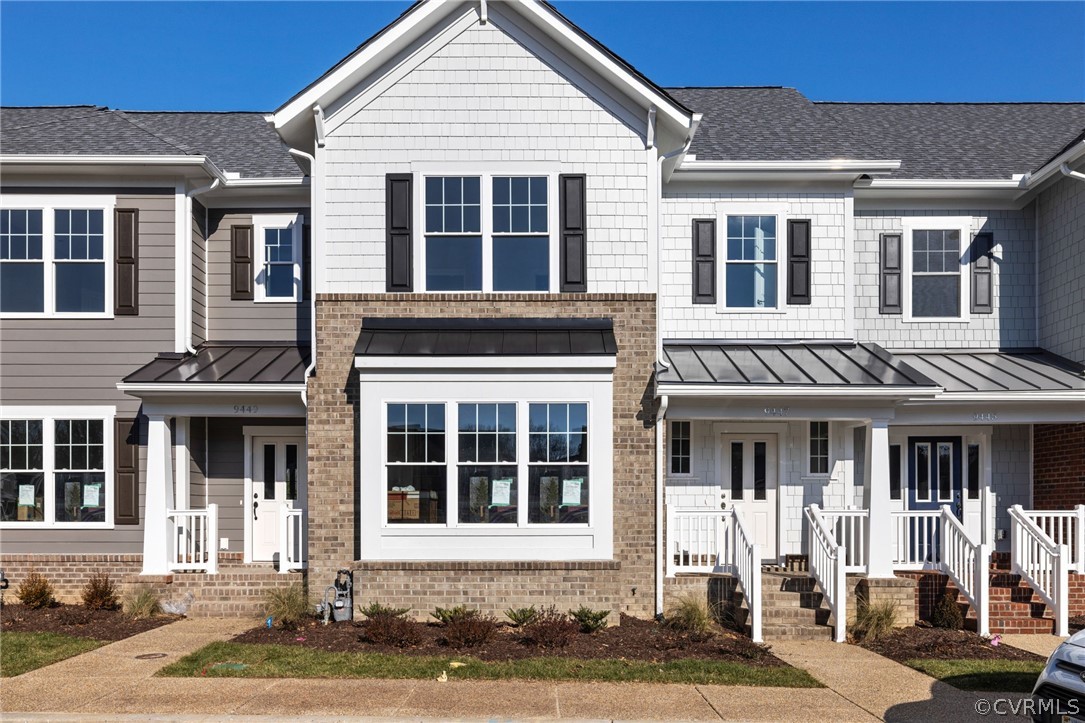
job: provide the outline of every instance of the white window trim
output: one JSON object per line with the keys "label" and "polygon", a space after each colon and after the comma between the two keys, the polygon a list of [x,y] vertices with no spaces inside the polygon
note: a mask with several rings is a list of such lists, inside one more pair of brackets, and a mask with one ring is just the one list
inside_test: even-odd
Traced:
{"label": "white window trim", "polygon": [[[0,410],[0,420],[43,420],[43,463],[45,520],[40,522],[0,522],[0,530],[61,529],[114,529],[114,419],[116,415],[116,407],[110,406],[2,406]],[[76,419],[103,420],[103,461],[105,485],[102,493],[105,497],[105,522],[55,522],[55,420]]]}
{"label": "white window trim", "polygon": [[[668,426],[666,468],[667,472],[666,476],[671,479],[688,479],[696,477],[693,462],[694,456],[693,451],[694,429],[694,424],[693,420],[683,419],[666,420],[673,426]],[[673,453],[673,445],[674,437],[671,431],[675,422],[684,422],[689,424],[689,437],[690,447],[689,451],[690,471],[687,473],[677,473],[672,471]]]}
{"label": "white window trim", "polygon": [[[902,219],[903,240],[902,249],[902,321],[909,323],[966,323],[970,321],[970,279],[967,273],[972,220],[971,216],[950,216],[946,217],[926,216],[909,216]],[[960,317],[914,317],[912,313],[912,261],[913,232],[919,230],[956,230],[960,232],[961,245],[960,266],[959,301]]]}
{"label": "white window trim", "polygon": [[[560,289],[559,271],[560,267],[558,189],[560,164],[549,162],[507,162],[435,164],[431,163],[413,163],[411,169],[413,176],[413,226],[416,230],[414,234],[414,287],[424,293],[429,291],[426,284],[425,182],[427,177],[480,177],[480,205],[482,252],[482,290],[438,291],[432,293],[558,293]],[[533,177],[547,176],[547,211],[549,246],[549,287],[547,291],[493,291],[493,230],[492,180],[494,176]]]}
{"label": "white window trim", "polygon": [[[116,206],[116,196],[98,194],[76,195],[52,195],[6,194],[0,198],[0,210],[40,210],[42,214],[42,262],[44,266],[43,292],[44,303],[42,312],[0,312],[0,319],[32,319],[36,318],[77,319],[114,319],[114,210]],[[103,222],[104,307],[102,312],[57,312],[55,294],[55,210],[59,209],[78,210],[103,210]]]}
{"label": "white window trim", "polygon": [[[832,473],[834,460],[833,449],[833,423],[828,420],[808,420],[805,425],[805,446],[804,453],[805,461],[804,478],[825,479],[830,477]],[[825,473],[813,472],[811,468],[811,444],[812,438],[811,429],[811,425],[817,422],[824,422],[827,426],[827,469]]]}
{"label": "white window trim", "polygon": [[[254,302],[261,303],[296,303],[301,300],[304,271],[301,264],[302,250],[302,234],[303,220],[301,214],[261,214],[253,216],[254,236],[253,260]],[[267,297],[265,291],[265,285],[260,279],[264,269],[265,247],[265,229],[292,229],[293,271],[294,281],[293,286],[294,294],[290,297]]]}
{"label": "white window trim", "polygon": [[[786,251],[786,226],[789,215],[789,206],[783,203],[733,202],[716,203],[717,243],[717,312],[730,315],[747,314],[761,315],[786,314],[786,282],[787,264],[784,255]],[[727,236],[727,220],[728,216],[776,216],[776,258],[774,262],[777,268],[777,296],[775,306],[761,309],[750,307],[729,307],[726,303]]]}

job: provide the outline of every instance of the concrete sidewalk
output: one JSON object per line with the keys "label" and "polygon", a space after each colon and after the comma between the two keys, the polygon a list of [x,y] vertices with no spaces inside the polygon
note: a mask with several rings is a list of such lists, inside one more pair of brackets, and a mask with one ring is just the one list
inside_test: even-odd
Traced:
{"label": "concrete sidewalk", "polygon": [[969,720],[979,695],[964,693],[856,646],[828,643],[776,643],[774,652],[789,663],[806,669],[829,688],[809,689],[698,685],[509,681],[266,679],[157,678],[153,675],[165,665],[213,641],[227,639],[253,625],[253,621],[202,619],[180,621],[0,683],[0,707],[4,720],[96,720],[159,717],[163,720],[202,720],[224,716],[265,716],[299,718],[306,720],[361,718],[457,719],[758,720],[775,721]]}

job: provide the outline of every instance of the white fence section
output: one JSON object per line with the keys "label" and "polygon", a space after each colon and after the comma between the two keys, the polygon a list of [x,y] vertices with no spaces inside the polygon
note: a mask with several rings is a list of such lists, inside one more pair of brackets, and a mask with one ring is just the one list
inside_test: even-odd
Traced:
{"label": "white fence section", "polygon": [[941,508],[940,522],[939,557],[941,569],[947,574],[977,612],[977,632],[981,635],[990,635],[988,592],[989,588],[990,548],[984,543],[975,543],[969,537],[963,526],[951,511],[947,504]]}
{"label": "white fence section", "polygon": [[1022,510],[1023,514],[1051,539],[1056,545],[1066,545],[1070,554],[1069,570],[1081,574],[1085,574],[1085,505],[1078,505],[1072,510]]}
{"label": "white fence section", "polygon": [[821,516],[827,527],[833,534],[835,541],[846,550],[845,571],[850,572],[861,572],[866,570],[868,560],[867,531],[869,516],[868,510],[862,509],[851,509],[847,510],[820,510]]}
{"label": "white fence section", "polygon": [[809,569],[820,586],[825,600],[835,619],[834,640],[838,642],[844,642],[846,631],[846,566],[847,550],[837,543],[831,530],[822,516],[817,504],[812,504],[804,510],[808,521],[809,537]]}
{"label": "white fence section", "polygon": [[167,551],[170,571],[196,571],[217,574],[218,508],[217,504],[209,504],[206,509],[194,510],[167,510],[167,523],[171,528]]}
{"label": "white fence section", "polygon": [[732,509],[732,527],[734,539],[732,547],[733,557],[730,564],[743,589],[750,615],[752,641],[756,643],[763,642],[761,618],[761,580],[762,562],[760,546],[754,542],[746,527],[740,509]]}
{"label": "white fence section", "polygon": [[1009,509],[1011,524],[1011,569],[1029,584],[1038,596],[1051,608],[1055,618],[1055,635],[1068,636],[1068,570],[1070,566],[1070,553],[1066,544],[1058,544],[1028,517],[1020,505],[1015,505]]}
{"label": "white fence section", "polygon": [[937,569],[939,563],[937,545],[937,538],[942,510],[909,510],[907,511],[893,511],[892,516],[891,538],[893,546],[893,565],[895,569]]}
{"label": "white fence section", "polygon": [[280,507],[279,552],[279,572],[284,573],[306,569],[306,546],[303,510],[284,504]]}

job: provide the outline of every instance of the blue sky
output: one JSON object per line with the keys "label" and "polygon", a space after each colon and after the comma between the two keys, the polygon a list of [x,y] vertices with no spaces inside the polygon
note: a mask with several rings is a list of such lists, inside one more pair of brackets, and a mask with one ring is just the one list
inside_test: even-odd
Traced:
{"label": "blue sky", "polygon": [[[1085,101],[1085,2],[737,2],[577,2],[557,0],[558,9],[661,85],[783,85],[795,87],[814,100],[877,101]],[[6,105],[93,103],[131,109],[196,110],[273,110],[406,8],[407,2],[115,2],[28,2],[5,0],[0,3],[0,102]]]}

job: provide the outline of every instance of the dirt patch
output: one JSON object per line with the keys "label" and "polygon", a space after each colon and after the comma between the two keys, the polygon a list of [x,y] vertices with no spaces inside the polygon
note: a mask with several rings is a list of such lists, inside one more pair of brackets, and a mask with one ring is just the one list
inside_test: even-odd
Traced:
{"label": "dirt patch", "polygon": [[80,606],[63,604],[43,609],[32,609],[20,604],[4,604],[0,612],[0,631],[39,632],[49,632],[104,641],[116,641],[147,631],[180,619],[180,616],[164,615],[143,619],[129,619],[118,610],[103,610],[89,611]]}
{"label": "dirt patch", "polygon": [[995,645],[973,632],[921,627],[917,626],[896,630],[873,642],[861,642],[860,646],[898,662],[920,659],[937,660],[1010,660],[1043,662],[1044,658],[1029,652],[1003,644]]}
{"label": "dirt patch", "polygon": [[724,661],[767,667],[786,666],[784,662],[772,655],[768,647],[756,644],[736,633],[721,630],[706,640],[673,631],[655,622],[622,615],[619,626],[610,627],[593,634],[576,633],[566,647],[550,649],[524,643],[521,630],[502,624],[484,645],[468,648],[452,648],[442,643],[443,629],[441,625],[412,622],[417,628],[419,643],[404,648],[370,643],[363,639],[361,622],[335,623],[325,626],[316,622],[307,624],[294,631],[263,627],[250,630],[234,638],[234,642],[293,645],[340,652],[360,652],[417,655],[467,655],[486,661],[504,661],[551,656],[582,659],[619,659],[661,662],[689,659]]}

